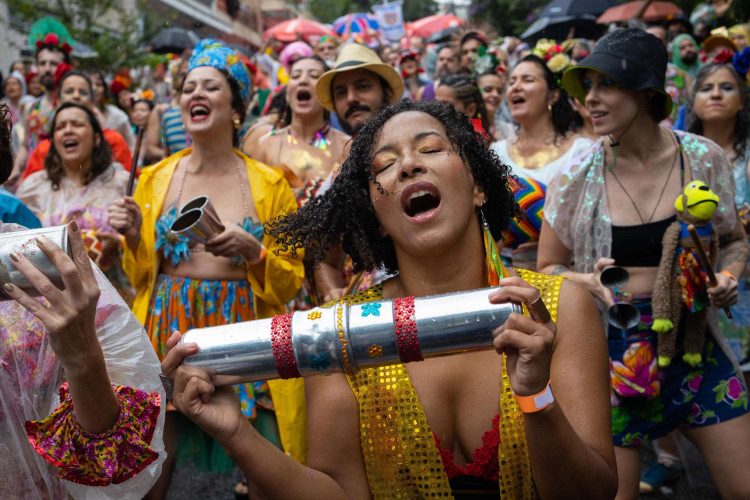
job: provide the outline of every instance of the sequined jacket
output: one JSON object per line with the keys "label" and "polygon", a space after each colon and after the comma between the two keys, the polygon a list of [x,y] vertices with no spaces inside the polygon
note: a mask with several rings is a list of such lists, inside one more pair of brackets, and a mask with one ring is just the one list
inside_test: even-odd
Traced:
{"label": "sequined jacket", "polygon": [[[404,365],[399,363],[360,371],[346,378],[358,402],[361,446],[369,485],[373,498],[449,498],[453,496],[443,464],[424,410]],[[538,497],[532,477],[523,424],[523,417],[513,395],[508,375],[503,361],[499,407],[500,418],[499,423],[500,442],[498,454],[500,492],[502,498],[529,499]],[[537,287],[554,321],[556,322],[562,278],[544,275],[516,268],[522,278]],[[382,299],[382,286],[377,286],[346,298],[352,305]]]}

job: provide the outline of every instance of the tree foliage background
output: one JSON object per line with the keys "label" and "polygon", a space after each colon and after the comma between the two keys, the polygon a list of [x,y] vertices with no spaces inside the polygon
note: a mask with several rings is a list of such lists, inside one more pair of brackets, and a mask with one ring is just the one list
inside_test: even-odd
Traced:
{"label": "tree foliage background", "polygon": [[94,58],[79,60],[78,65],[84,68],[113,68],[143,64],[156,57],[143,51],[145,46],[158,30],[170,23],[171,19],[162,15],[158,16],[149,8],[147,0],[137,0],[135,9],[125,9],[119,0],[7,0],[8,8],[16,17],[29,24],[46,15],[50,15],[60,20],[69,30],[74,39],[87,45],[96,51],[98,56]]}

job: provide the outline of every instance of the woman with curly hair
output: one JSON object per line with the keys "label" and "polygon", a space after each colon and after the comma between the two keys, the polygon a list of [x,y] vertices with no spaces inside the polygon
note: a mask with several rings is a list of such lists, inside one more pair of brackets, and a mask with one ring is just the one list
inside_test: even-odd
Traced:
{"label": "woman with curly hair", "polygon": [[33,173],[21,183],[16,194],[35,214],[44,226],[54,226],[64,224],[71,220],[76,220],[80,228],[91,257],[101,269],[126,302],[131,303],[135,295],[121,265],[121,237],[108,221],[108,207],[125,195],[128,181],[128,174],[119,163],[113,163],[111,149],[105,138],[101,125],[89,107],[73,102],[67,102],[59,106],[50,122],[51,147],[44,161],[44,170]]}
{"label": "woman with curly hair", "polygon": [[[379,111],[353,140],[350,154],[332,187],[293,215],[276,220],[268,230],[286,250],[303,249],[318,263],[332,247],[341,243],[359,271],[384,267],[398,275],[377,286],[344,300],[350,303],[477,289],[492,283],[503,285],[489,296],[492,303],[544,301],[554,314],[545,324],[516,313],[495,332],[495,350],[475,351],[406,365],[396,364],[345,375],[316,376],[305,379],[308,417],[308,466],[295,463],[264,440],[242,420],[232,393],[214,385],[208,372],[179,364],[184,357],[195,352],[195,344],[176,344],[179,334],[169,341],[172,348],[162,364],[165,375],[175,377],[174,404],[221,442],[265,498],[419,498],[458,495],[467,490],[489,497],[532,498],[537,492],[543,497],[609,498],[616,491],[614,456],[609,442],[607,360],[593,301],[582,289],[562,280],[522,270],[509,271],[493,266],[503,278],[492,280],[483,241],[494,238],[517,212],[508,181],[509,169],[498,160],[462,113],[442,103],[404,101]],[[546,393],[549,379],[555,380],[554,402],[522,412],[519,405],[526,395]],[[595,318],[582,325],[579,317]]]}
{"label": "woman with curly hair", "polygon": [[506,90],[506,98],[513,120],[518,124],[514,137],[495,142],[492,147],[496,154],[507,164],[518,179],[514,191],[523,212],[522,219],[513,222],[503,234],[503,255],[521,267],[534,269],[536,265],[536,252],[542,221],[542,210],[547,184],[577,156],[593,144],[591,140],[571,131],[575,115],[567,94],[559,85],[558,77],[543,59],[535,55],[527,55],[512,70]]}

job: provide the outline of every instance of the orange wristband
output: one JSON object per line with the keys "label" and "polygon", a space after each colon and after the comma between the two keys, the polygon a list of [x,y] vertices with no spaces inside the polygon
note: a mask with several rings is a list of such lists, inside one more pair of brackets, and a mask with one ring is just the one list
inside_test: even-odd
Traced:
{"label": "orange wristband", "polygon": [[523,413],[534,413],[543,410],[553,403],[555,400],[552,392],[550,383],[548,382],[545,388],[537,394],[526,396],[515,395],[518,404],[520,409]]}

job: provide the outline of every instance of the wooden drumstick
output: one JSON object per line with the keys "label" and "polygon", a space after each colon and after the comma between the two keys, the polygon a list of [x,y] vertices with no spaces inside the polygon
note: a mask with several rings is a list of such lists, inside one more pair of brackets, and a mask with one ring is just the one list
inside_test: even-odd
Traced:
{"label": "wooden drumstick", "polygon": [[134,188],[135,181],[142,142],[145,128],[139,126],[136,130],[136,143],[130,171],[129,176],[126,193],[126,196],[132,196]]}

